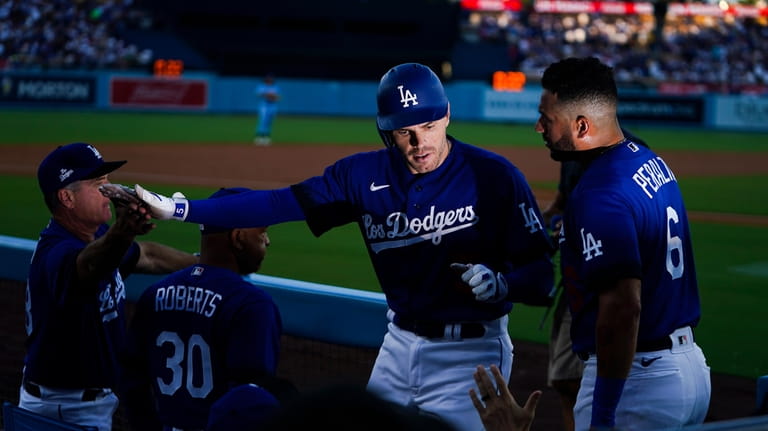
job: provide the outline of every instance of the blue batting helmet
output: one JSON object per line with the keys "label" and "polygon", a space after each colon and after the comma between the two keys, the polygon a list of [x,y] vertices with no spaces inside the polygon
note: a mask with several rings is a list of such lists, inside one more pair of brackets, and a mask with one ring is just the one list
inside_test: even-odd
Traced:
{"label": "blue batting helmet", "polygon": [[[405,63],[391,68],[381,79],[377,94],[377,126],[380,132],[390,131],[413,125],[437,120],[443,118],[448,112],[448,100],[441,82],[437,75],[428,67],[417,63]],[[390,145],[388,133],[381,133],[386,145]]]}

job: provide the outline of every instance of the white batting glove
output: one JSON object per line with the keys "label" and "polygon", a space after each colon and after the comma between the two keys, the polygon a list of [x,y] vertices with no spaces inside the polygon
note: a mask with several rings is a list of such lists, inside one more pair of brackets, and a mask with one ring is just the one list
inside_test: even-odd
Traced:
{"label": "white batting glove", "polygon": [[501,273],[494,274],[489,268],[481,264],[469,264],[453,263],[449,266],[455,270],[461,272],[461,279],[471,287],[477,301],[493,303],[501,301],[507,296],[508,288],[506,280]]}
{"label": "white batting glove", "polygon": [[186,219],[189,206],[188,201],[182,193],[178,192],[174,193],[170,198],[145,189],[136,183],[135,190],[137,195],[149,208],[150,212],[155,219],[166,220],[173,219],[183,221]]}

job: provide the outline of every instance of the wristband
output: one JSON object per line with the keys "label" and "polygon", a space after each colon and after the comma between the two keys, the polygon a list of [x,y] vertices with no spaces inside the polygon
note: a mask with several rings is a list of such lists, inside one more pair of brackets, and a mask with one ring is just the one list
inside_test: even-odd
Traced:
{"label": "wristband", "polygon": [[591,426],[598,428],[605,427],[615,427],[615,412],[625,384],[626,379],[602,377],[598,376],[595,382],[592,405],[592,411]]}

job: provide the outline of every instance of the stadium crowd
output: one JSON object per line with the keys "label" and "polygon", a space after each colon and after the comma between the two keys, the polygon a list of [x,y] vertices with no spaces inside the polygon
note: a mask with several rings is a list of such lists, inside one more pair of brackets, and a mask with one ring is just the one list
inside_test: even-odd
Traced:
{"label": "stadium crowd", "polygon": [[[744,18],[731,15],[716,16],[668,16],[662,31],[657,32],[653,15],[628,14],[548,13],[499,11],[489,12],[465,11],[460,23],[463,40],[472,43],[501,43],[508,48],[510,68],[537,78],[547,65],[564,57],[593,55],[615,68],[618,84],[653,87],[662,82],[704,84],[708,90],[725,92],[768,91],[768,50],[762,41],[768,40],[768,27],[764,18]],[[152,16],[131,0],[0,0],[0,69],[62,69],[145,68],[153,61],[152,48],[133,45],[121,37],[122,31],[130,27],[140,28],[152,26]]]}
{"label": "stadium crowd", "polygon": [[129,26],[146,24],[148,17],[145,11],[133,5],[133,0],[0,0],[0,69],[79,69],[144,67],[152,62],[152,49],[139,47],[119,37],[121,30]]}
{"label": "stadium crowd", "polygon": [[728,14],[720,17],[704,16],[668,16],[658,41],[654,16],[633,14],[621,15],[598,14],[524,13],[503,11],[491,13],[468,13],[462,23],[462,35],[465,41],[480,43],[502,43],[508,45],[511,69],[522,71],[530,76],[540,76],[544,68],[551,63],[565,57],[593,55],[615,68],[618,83],[654,86],[661,82],[677,82],[705,84],[710,91],[733,92],[768,85],[768,48],[762,41],[768,40],[768,25],[755,19],[738,18]]}

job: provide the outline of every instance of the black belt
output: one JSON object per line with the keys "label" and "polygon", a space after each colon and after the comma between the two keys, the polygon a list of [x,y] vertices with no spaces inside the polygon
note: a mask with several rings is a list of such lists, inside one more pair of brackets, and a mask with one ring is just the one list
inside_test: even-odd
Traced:
{"label": "black belt", "polygon": [[400,328],[414,333],[427,338],[443,338],[446,334],[445,328],[449,325],[460,327],[459,336],[466,339],[483,337],[486,331],[485,327],[482,323],[478,322],[447,323],[434,321],[416,320],[412,320],[400,317],[399,315],[395,315],[393,322]]}
{"label": "black belt", "polygon": [[[87,388],[82,391],[81,401],[94,401],[100,397],[104,395],[104,389],[98,388]],[[39,385],[24,379],[22,384],[26,392],[33,396],[38,398],[42,398],[41,389]]]}
{"label": "black belt", "polygon": [[669,336],[658,339],[638,342],[636,350],[637,353],[645,352],[649,352],[668,349],[672,349],[672,342]]}
{"label": "black belt", "polygon": [[[673,347],[671,338],[668,336],[661,338],[657,339],[638,342],[636,349],[636,353],[651,352],[661,350],[670,349]],[[595,352],[576,352],[578,357],[583,360],[587,360],[590,354]],[[693,334],[693,327],[691,330]]]}

